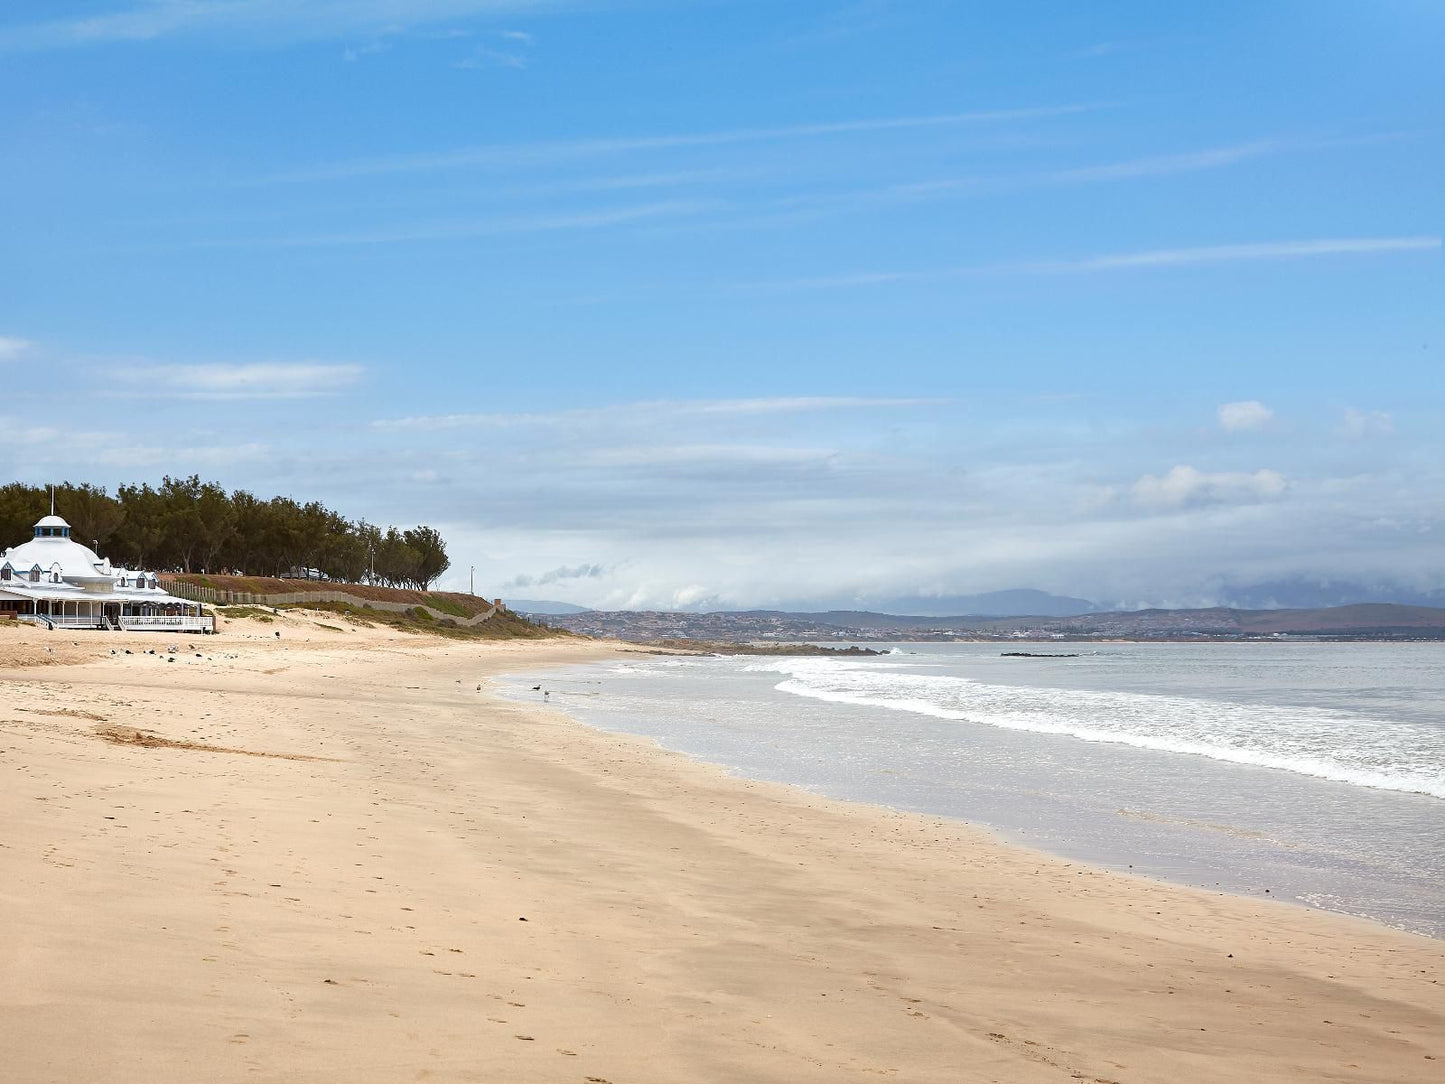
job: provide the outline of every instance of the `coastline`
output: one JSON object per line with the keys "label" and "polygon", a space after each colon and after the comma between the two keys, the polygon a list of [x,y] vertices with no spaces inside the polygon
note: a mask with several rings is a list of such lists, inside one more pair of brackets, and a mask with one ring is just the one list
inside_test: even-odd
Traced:
{"label": "coastline", "polygon": [[[0,1049],[19,1080],[391,1080],[426,1073],[443,1080],[864,1080],[890,1075],[903,1080],[1435,1080],[1445,1052],[1445,944],[1344,916],[1149,881],[1027,851],[963,823],[835,801],[777,784],[752,783],[642,739],[592,729],[542,705],[519,705],[486,692],[489,675],[625,652],[600,644],[483,645],[324,627],[288,616],[278,642],[271,628],[233,621],[225,636],[192,641],[202,657],[106,656],[122,637],[96,637],[77,651],[55,635],[5,630],[0,645],[0,766],[10,782],[0,793],[0,919],[13,933],[0,953]],[[96,727],[141,728],[190,747],[143,747],[96,736]]]}

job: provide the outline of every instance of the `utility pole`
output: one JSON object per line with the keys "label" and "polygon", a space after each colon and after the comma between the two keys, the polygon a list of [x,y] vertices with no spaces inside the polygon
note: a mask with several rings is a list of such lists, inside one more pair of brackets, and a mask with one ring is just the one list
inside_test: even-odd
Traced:
{"label": "utility pole", "polygon": [[474,565],[470,567],[470,594],[475,595],[475,567]]}

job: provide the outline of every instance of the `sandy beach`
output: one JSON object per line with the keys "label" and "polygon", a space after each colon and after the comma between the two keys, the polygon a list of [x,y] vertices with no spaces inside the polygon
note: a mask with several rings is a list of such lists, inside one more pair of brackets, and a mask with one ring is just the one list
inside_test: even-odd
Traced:
{"label": "sandy beach", "polygon": [[824,800],[790,788],[745,782],[637,739],[589,730],[541,702],[520,706],[489,695],[488,677],[511,669],[605,657],[626,649],[576,640],[516,643],[445,640],[286,614],[269,624],[231,620],[216,638],[0,630],[0,1076],[12,1081],[546,1081],[620,1084],[681,1081],[1438,1081],[1445,1073],[1445,944],[1338,915],[1148,882],[1009,847],[969,825]]}

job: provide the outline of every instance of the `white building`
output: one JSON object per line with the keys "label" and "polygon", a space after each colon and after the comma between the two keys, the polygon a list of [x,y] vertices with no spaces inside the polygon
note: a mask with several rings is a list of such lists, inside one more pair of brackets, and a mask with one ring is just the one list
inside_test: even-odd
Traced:
{"label": "white building", "polygon": [[21,619],[52,628],[106,628],[115,630],[212,632],[213,621],[198,603],[173,596],[161,588],[155,574],[115,567],[70,537],[71,527],[61,517],[51,514],[36,522],[32,540],[0,552],[0,614],[11,612]]}

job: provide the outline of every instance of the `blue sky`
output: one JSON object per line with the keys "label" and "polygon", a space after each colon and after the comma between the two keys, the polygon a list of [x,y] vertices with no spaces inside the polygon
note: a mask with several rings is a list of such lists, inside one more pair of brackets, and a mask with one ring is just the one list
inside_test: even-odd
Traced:
{"label": "blue sky", "polygon": [[1445,194],[1445,5],[1424,0],[1367,3],[947,3],[930,1],[158,0],[4,6],[0,15],[0,468],[24,480],[136,481],[197,472],[229,486],[315,498],[373,521],[437,524],[452,542],[455,586],[473,563],[488,590],[608,606],[833,605],[1031,585],[1118,603],[1211,601],[1224,585],[1298,574],[1445,586],[1445,476],[1439,367],[1445,348],[1441,236]]}

